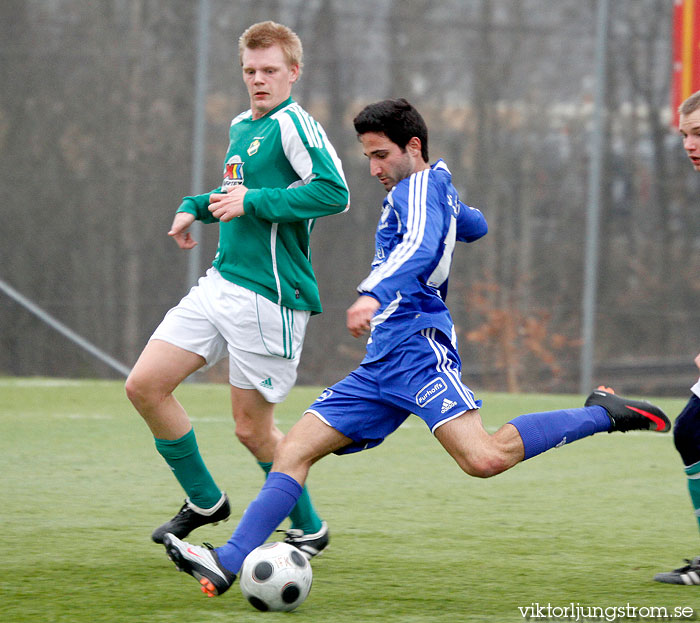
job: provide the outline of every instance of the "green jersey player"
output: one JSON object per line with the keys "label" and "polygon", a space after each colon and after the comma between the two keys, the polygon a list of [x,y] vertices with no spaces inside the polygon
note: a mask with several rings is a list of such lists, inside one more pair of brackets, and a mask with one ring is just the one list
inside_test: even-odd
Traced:
{"label": "green jersey player", "polygon": [[[282,401],[293,386],[308,318],[322,309],[310,258],[309,241],[315,218],[347,210],[349,195],[341,164],[322,127],[291,98],[291,88],[302,72],[302,46],[296,34],[284,25],[264,21],[248,28],[238,41],[243,77],[250,99],[250,109],[233,119],[221,186],[210,193],[184,198],[168,233],[183,250],[197,245],[189,230],[194,220],[219,223],[219,246],[212,266],[178,305],[169,311],[150,339],[126,382],[127,395],[154,435],[156,446],[188,496],[177,515],[154,531],[151,539],[160,543],[167,532],[183,537],[195,528],[229,518],[229,498],[218,487],[200,455],[192,424],[182,405],[173,396],[174,389],[191,374],[228,356],[231,399],[237,436],[268,473],[276,447],[282,436],[273,419],[274,404]],[[290,515],[292,523],[286,539],[311,558],[328,544],[328,529],[305,494]]]}
{"label": "green jersey player", "polygon": [[[684,469],[694,514],[700,528],[700,379],[691,388],[688,402],[675,421],[673,430],[675,446],[679,453],[684,465]],[[700,91],[696,91],[682,102],[679,108],[679,130],[683,140],[683,147],[694,169],[700,172]],[[673,570],[656,574],[654,579],[659,582],[691,586],[700,586],[700,556],[696,556],[691,559],[686,559],[687,564]],[[700,354],[695,357],[695,364],[700,370]]]}

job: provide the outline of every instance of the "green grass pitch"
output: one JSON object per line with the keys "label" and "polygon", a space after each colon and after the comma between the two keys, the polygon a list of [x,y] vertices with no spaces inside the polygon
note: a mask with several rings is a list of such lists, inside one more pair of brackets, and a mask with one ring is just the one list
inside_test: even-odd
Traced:
{"label": "green grass pitch", "polygon": [[[148,429],[126,400],[121,383],[40,379],[0,379],[0,472],[2,476],[0,586],[0,621],[7,623],[169,623],[248,622],[284,618],[298,622],[410,622],[524,621],[520,608],[531,606],[621,608],[692,608],[700,616],[700,587],[665,586],[651,581],[655,572],[677,567],[683,558],[700,554],[700,544],[681,465],[670,435],[639,433],[599,435],[544,454],[488,481],[463,475],[421,422],[413,417],[380,447],[349,457],[328,457],[312,469],[309,485],[315,504],[331,528],[331,548],[313,562],[314,582],[309,599],[291,614],[262,614],[244,602],[237,585],[219,599],[205,599],[190,576],[176,572],[161,547],[150,542],[150,531],[178,510],[184,495],[155,450]],[[229,537],[239,516],[262,484],[262,472],[235,438],[225,385],[185,384],[177,394],[192,416],[202,452],[219,484],[232,497],[232,521],[198,530],[189,540],[220,545]],[[518,414],[581,404],[581,396],[483,394],[483,417],[490,431]],[[277,411],[280,428],[288,430],[320,388],[297,388]],[[685,400],[659,400],[673,420]]]}

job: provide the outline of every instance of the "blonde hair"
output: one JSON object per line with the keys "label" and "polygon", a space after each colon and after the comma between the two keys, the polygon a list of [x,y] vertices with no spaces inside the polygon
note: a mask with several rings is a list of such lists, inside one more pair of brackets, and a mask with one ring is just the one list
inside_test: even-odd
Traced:
{"label": "blonde hair", "polygon": [[242,59],[245,49],[268,48],[279,44],[289,66],[298,65],[300,76],[303,65],[303,50],[301,42],[297,34],[286,26],[272,21],[265,21],[254,24],[245,30],[239,39],[239,57],[242,64]]}
{"label": "blonde hair", "polygon": [[691,113],[700,108],[700,90],[691,95],[684,101],[683,101],[679,107],[678,112],[683,115],[687,115]]}

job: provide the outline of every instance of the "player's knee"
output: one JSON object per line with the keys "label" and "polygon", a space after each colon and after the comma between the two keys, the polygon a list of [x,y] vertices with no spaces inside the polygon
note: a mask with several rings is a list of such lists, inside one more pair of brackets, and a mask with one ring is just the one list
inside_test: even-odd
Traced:
{"label": "player's knee", "polygon": [[287,469],[291,463],[294,462],[294,446],[287,441],[285,436],[278,444],[275,450],[274,459],[274,466]]}
{"label": "player's knee", "polygon": [[125,391],[128,398],[138,411],[150,409],[161,402],[171,393],[165,389],[160,387],[154,380],[137,372],[132,371],[125,383]]}
{"label": "player's knee", "polygon": [[257,437],[251,429],[238,424],[235,429],[235,434],[238,441],[252,452],[256,449],[257,443]]}
{"label": "player's knee", "polygon": [[302,450],[292,437],[286,435],[277,445],[274,456],[274,469],[287,473],[295,473],[302,468],[307,472],[313,463],[313,461],[305,456]]}
{"label": "player's knee", "polygon": [[136,408],[142,405],[147,401],[148,389],[146,385],[138,375],[136,375],[132,372],[128,377],[125,383],[125,391],[128,398]]}
{"label": "player's knee", "polygon": [[245,422],[236,422],[235,434],[240,443],[248,449],[252,453],[257,456],[260,451],[271,443],[271,436],[268,431],[262,430],[257,427],[249,425]]}
{"label": "player's knee", "polygon": [[499,474],[508,469],[509,465],[505,457],[497,452],[486,452],[478,455],[470,455],[457,458],[458,463],[464,472],[471,476],[481,478],[489,478]]}

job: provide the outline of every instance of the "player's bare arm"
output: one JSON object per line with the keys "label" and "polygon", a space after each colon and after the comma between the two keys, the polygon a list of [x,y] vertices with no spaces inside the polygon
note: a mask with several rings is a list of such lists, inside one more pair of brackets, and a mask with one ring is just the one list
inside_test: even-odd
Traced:
{"label": "player's bare arm", "polygon": [[370,323],[380,305],[379,301],[373,297],[366,295],[361,295],[351,307],[347,311],[347,327],[353,337],[359,337],[370,330]]}
{"label": "player's bare arm", "polygon": [[175,216],[168,235],[172,237],[181,249],[191,249],[197,245],[197,241],[194,239],[189,231],[189,227],[191,226],[195,219],[194,215],[186,212],[178,212]]}
{"label": "player's bare arm", "polygon": [[213,193],[210,197],[209,211],[218,219],[222,222],[227,222],[244,215],[244,197],[248,189],[242,185],[232,187],[227,193]]}

